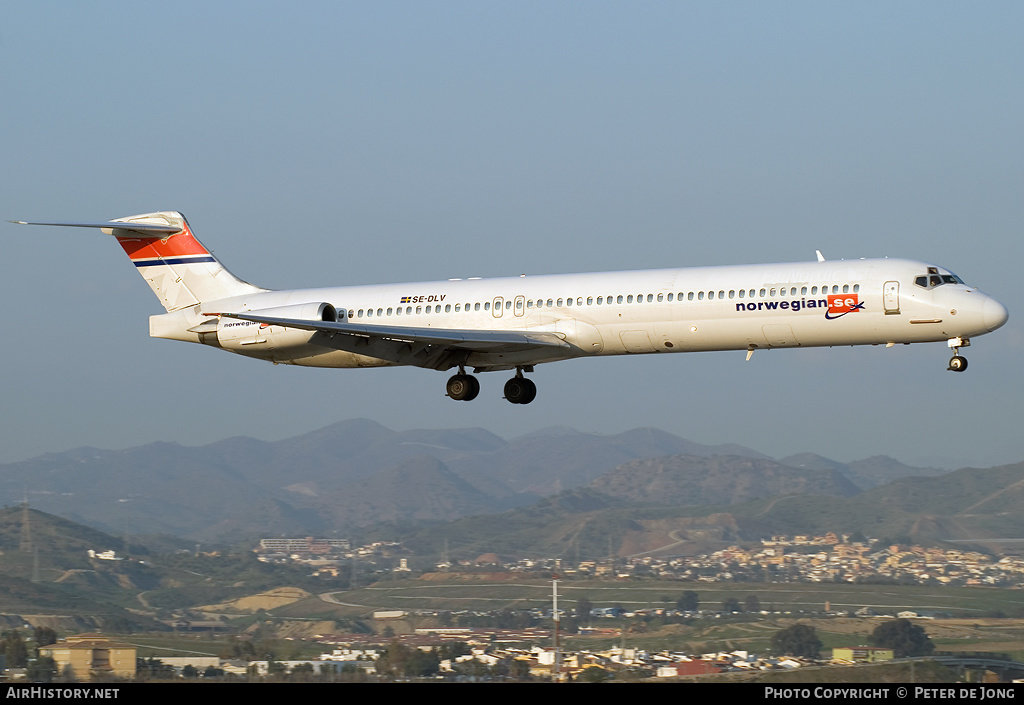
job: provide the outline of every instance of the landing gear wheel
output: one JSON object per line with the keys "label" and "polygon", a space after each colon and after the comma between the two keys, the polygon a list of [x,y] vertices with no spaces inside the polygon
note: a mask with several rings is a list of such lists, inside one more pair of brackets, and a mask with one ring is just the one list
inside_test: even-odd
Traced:
{"label": "landing gear wheel", "polygon": [[955,355],[950,360],[948,370],[951,371],[961,372],[967,369],[968,363],[967,359],[959,355]]}
{"label": "landing gear wheel", "polygon": [[504,395],[507,400],[514,404],[528,404],[535,399],[537,391],[536,386],[530,379],[523,377],[514,377],[507,381],[504,387]]}
{"label": "landing gear wheel", "polygon": [[457,401],[470,401],[476,398],[480,390],[479,382],[476,377],[466,374],[458,374],[451,377],[448,381],[446,387],[447,396]]}

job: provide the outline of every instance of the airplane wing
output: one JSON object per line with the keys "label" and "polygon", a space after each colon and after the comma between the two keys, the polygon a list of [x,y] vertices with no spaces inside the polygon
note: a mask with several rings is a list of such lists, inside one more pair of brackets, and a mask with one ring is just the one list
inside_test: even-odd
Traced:
{"label": "airplane wing", "polygon": [[555,359],[571,356],[571,347],[560,335],[550,332],[462,329],[361,324],[264,316],[257,313],[205,313],[204,315],[230,318],[255,322],[270,326],[278,326],[312,331],[320,334],[311,342],[329,347],[398,363],[443,370],[464,363],[470,353],[523,353],[549,351],[544,357]]}

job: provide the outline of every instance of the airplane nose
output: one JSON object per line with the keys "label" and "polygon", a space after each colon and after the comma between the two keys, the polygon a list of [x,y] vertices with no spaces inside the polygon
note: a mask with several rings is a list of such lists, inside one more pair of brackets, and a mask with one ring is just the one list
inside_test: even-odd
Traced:
{"label": "airplane nose", "polygon": [[992,298],[987,298],[983,308],[983,321],[988,331],[993,331],[1004,325],[1008,319],[1008,310],[1004,305]]}

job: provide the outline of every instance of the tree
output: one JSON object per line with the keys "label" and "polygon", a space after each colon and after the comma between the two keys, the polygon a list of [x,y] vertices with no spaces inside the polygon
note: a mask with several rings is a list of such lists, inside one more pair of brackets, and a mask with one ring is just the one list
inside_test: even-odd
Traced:
{"label": "tree", "polygon": [[722,612],[733,613],[741,612],[742,608],[737,598],[733,597],[730,597],[722,602]]}
{"label": "tree", "polygon": [[515,679],[520,680],[528,680],[530,676],[530,667],[527,661],[516,659],[512,659],[509,665],[509,675]]}
{"label": "tree", "polygon": [[694,591],[688,590],[683,593],[681,597],[677,600],[676,605],[677,609],[684,611],[696,611],[699,606],[699,595]]}
{"label": "tree", "polygon": [[893,649],[895,657],[900,658],[914,656],[923,656],[931,654],[934,650],[934,645],[923,628],[907,619],[897,619],[882,623],[873,631],[869,639],[871,644],[878,647]]}
{"label": "tree", "polygon": [[756,595],[750,595],[745,598],[744,605],[744,611],[750,613],[757,613],[761,611],[761,605],[759,599]]}
{"label": "tree", "polygon": [[589,625],[590,621],[591,613],[593,606],[591,602],[586,596],[582,596],[577,600],[575,614],[578,623],[583,626]]}
{"label": "tree", "polygon": [[31,682],[38,683],[49,683],[53,681],[56,675],[57,670],[56,663],[53,658],[47,656],[38,658],[29,661],[26,675]]}
{"label": "tree", "polygon": [[812,627],[799,623],[775,633],[771,640],[771,650],[778,655],[789,655],[810,658],[818,658],[823,643],[816,637],[816,630]]}
{"label": "tree", "polygon": [[588,682],[592,683],[608,681],[612,675],[607,670],[599,666],[593,665],[585,667],[580,673],[576,679],[580,682]]}
{"label": "tree", "polygon": [[302,681],[307,681],[312,680],[315,674],[315,669],[313,665],[307,662],[303,662],[295,665],[291,670],[291,675],[292,679],[296,679]]}
{"label": "tree", "polygon": [[430,653],[426,653],[415,648],[409,647],[393,641],[384,650],[375,663],[377,673],[392,676],[416,677],[432,675],[439,670],[439,659],[436,650]]}
{"label": "tree", "polygon": [[47,646],[57,642],[56,631],[48,627],[39,626],[34,628],[34,637],[37,647]]}
{"label": "tree", "polygon": [[136,661],[136,670],[137,678],[141,679],[150,678],[172,678],[174,675],[174,668],[158,659],[153,657],[145,658],[139,657]]}
{"label": "tree", "polygon": [[27,666],[28,661],[28,649],[19,632],[15,630],[10,630],[3,633],[3,651],[8,668],[15,667],[19,668]]}

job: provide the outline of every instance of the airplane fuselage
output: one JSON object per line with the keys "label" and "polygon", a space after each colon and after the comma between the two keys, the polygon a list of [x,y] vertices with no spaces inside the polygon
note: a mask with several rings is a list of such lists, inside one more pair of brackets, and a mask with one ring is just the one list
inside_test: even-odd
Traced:
{"label": "airplane fuselage", "polygon": [[[209,319],[203,313],[257,311],[312,302],[329,302],[352,324],[403,326],[422,328],[553,332],[568,343],[567,347],[526,352],[471,352],[463,364],[482,369],[505,369],[582,356],[926,342],[966,339],[997,329],[1006,319],[1006,308],[983,293],[956,280],[948,270],[912,260],[874,259],[511,277],[263,292],[227,299],[150,318],[152,336],[214,344],[248,356],[282,363],[326,367],[366,367],[399,363],[350,351],[325,349],[316,332],[276,340],[269,326],[249,321],[233,321],[236,330],[250,328],[252,337],[207,336],[187,332]],[[921,285],[914,280],[939,276],[948,280],[936,286]]]}

